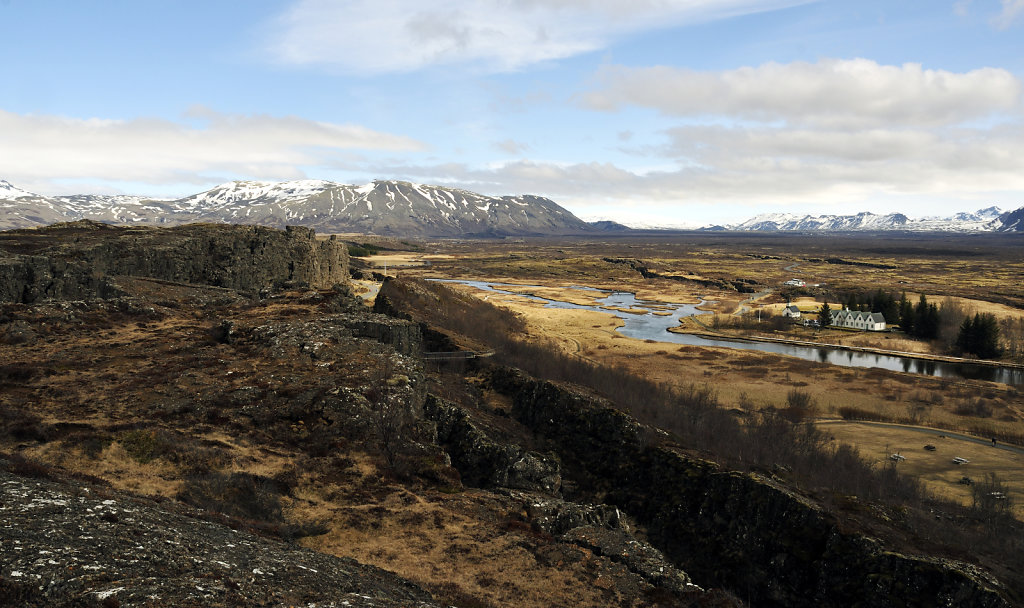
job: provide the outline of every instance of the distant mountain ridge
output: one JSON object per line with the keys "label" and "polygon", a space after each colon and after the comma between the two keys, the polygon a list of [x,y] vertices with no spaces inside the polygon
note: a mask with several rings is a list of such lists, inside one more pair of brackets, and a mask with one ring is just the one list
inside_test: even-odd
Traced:
{"label": "distant mountain ridge", "polygon": [[970,213],[964,212],[948,217],[931,217],[912,219],[901,213],[879,214],[863,212],[852,215],[828,215],[762,214],[736,225],[729,226],[728,229],[740,231],[810,231],[837,232],[860,231],[981,232],[1011,232],[1024,231],[1024,208],[1011,212],[1002,212],[998,207],[992,206]]}
{"label": "distant mountain ridge", "polygon": [[380,180],[361,186],[348,185],[320,180],[303,180],[284,182],[241,181],[226,183],[204,192],[175,200],[165,200],[128,196],[85,195],[46,197],[16,188],[8,182],[0,180],[0,229],[20,228],[83,219],[113,223],[161,225],[201,222],[257,224],[274,227],[301,225],[322,232],[358,232],[400,236],[474,236],[553,235],[601,232],[549,199],[530,195],[493,197],[458,189],[399,181]]}
{"label": "distant mountain ridge", "polygon": [[[493,197],[455,188],[398,181],[379,180],[363,185],[348,185],[322,180],[299,180],[283,182],[249,181],[229,182],[197,194],[173,200],[121,195],[77,195],[48,197],[26,191],[0,179],[0,231],[84,219],[116,224],[171,225],[196,222],[256,224],[280,228],[290,224],[310,227],[322,233],[355,232],[414,237],[484,237],[626,233],[632,229],[653,230],[696,229],[665,225],[627,226],[610,220],[585,222],[548,198],[530,195]],[[706,227],[701,230],[836,232],[859,231],[1024,232],[1024,207],[1007,213],[994,206],[947,217],[910,218],[901,213],[837,215],[762,214],[736,225]]]}

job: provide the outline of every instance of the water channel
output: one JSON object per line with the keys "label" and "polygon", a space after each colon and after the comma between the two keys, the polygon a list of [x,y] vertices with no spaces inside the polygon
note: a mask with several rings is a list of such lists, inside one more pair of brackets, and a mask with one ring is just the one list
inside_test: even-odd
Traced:
{"label": "water channel", "polygon": [[[696,309],[701,304],[676,304],[639,300],[630,292],[609,292],[588,287],[575,286],[570,288],[594,293],[594,305],[582,305],[545,298],[502,288],[541,289],[540,286],[499,283],[482,281],[434,279],[443,282],[463,284],[499,294],[513,295],[544,303],[546,308],[579,309],[613,314],[624,322],[624,326],[616,330],[623,335],[637,339],[696,346],[709,346],[766,352],[796,357],[806,360],[850,367],[881,368],[894,371],[950,378],[978,379],[1013,385],[1024,385],[1024,370],[1020,369],[965,363],[935,361],[892,355],[860,352],[837,348],[801,346],[781,343],[736,341],[710,338],[689,334],[670,333],[668,329],[679,325],[679,318],[710,313]],[[645,311],[632,313],[610,310],[605,307],[612,307]]]}

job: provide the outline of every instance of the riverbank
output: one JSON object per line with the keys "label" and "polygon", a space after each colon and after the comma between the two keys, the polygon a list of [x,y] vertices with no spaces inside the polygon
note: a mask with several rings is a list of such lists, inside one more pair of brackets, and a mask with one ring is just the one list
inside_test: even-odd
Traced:
{"label": "riverbank", "polygon": [[1024,370],[1024,364],[949,356],[916,352],[890,350],[872,347],[857,346],[784,338],[779,338],[764,336],[736,336],[715,331],[705,325],[695,317],[687,317],[695,324],[702,329],[692,329],[682,325],[670,328],[666,331],[676,334],[692,335],[709,339],[742,342],[776,343],[809,348],[823,348],[920,360],[956,364],[978,365],[996,368],[1001,368],[1017,370]]}

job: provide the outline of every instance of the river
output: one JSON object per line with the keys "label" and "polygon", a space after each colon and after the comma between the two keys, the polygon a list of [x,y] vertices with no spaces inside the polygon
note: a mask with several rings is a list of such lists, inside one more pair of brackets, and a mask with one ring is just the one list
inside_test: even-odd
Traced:
{"label": "river", "polygon": [[[501,288],[532,289],[540,286],[512,284],[467,280],[431,279],[442,282],[459,283],[495,293],[520,296],[543,303],[545,307],[586,310],[613,314],[625,323],[617,331],[623,335],[637,339],[696,346],[709,346],[774,353],[819,362],[849,367],[882,368],[894,371],[950,378],[978,379],[1013,385],[1024,385],[1024,370],[1019,369],[976,364],[934,361],[909,357],[860,352],[838,348],[801,346],[781,343],[736,341],[710,338],[689,334],[670,333],[668,329],[679,325],[679,318],[710,313],[697,309],[700,304],[677,304],[640,300],[628,292],[613,292],[580,286],[570,288],[594,293],[594,305],[580,305],[507,290]],[[647,311],[642,313],[629,313],[603,308],[614,307]],[[652,310],[672,313],[667,315],[652,314]]]}

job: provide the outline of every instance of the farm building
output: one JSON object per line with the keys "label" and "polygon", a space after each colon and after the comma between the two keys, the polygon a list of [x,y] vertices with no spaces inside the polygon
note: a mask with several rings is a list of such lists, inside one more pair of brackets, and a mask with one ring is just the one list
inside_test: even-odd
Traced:
{"label": "farm building", "polygon": [[882,313],[872,313],[860,311],[841,310],[832,312],[832,317],[831,326],[858,329],[868,331],[884,331],[886,328],[886,322]]}

